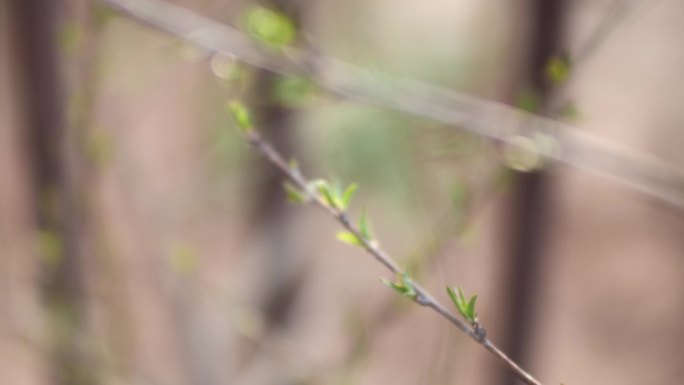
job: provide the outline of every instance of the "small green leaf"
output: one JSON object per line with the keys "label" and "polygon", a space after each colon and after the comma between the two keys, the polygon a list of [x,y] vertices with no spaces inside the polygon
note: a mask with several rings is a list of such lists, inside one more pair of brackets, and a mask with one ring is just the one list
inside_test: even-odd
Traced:
{"label": "small green leaf", "polygon": [[466,298],[463,292],[459,286],[458,291],[460,303],[465,310],[465,306],[463,306],[466,302]]}
{"label": "small green leaf", "polygon": [[411,298],[415,298],[416,296],[416,292],[414,286],[407,273],[405,272],[404,272],[401,277],[401,281],[402,285],[406,290],[405,289],[404,295],[405,295]]}
{"label": "small green leaf", "polygon": [[351,183],[345,190],[342,196],[341,203],[341,207],[344,211],[345,210],[349,207],[349,204],[353,195],[359,186],[355,183]]}
{"label": "small green leaf", "polygon": [[337,202],[333,193],[330,186],[327,181],[321,179],[314,182],[317,191],[323,196],[325,200],[328,205],[334,208],[338,208]]}
{"label": "small green leaf", "polygon": [[291,44],[296,36],[296,29],[293,22],[287,16],[280,12],[270,9],[262,7],[253,7],[247,14],[246,19],[247,29],[250,34],[269,46],[274,47],[278,47]]}
{"label": "small green leaf", "polygon": [[565,56],[557,56],[550,59],[545,69],[545,74],[548,79],[556,85],[561,83],[565,81],[569,77],[570,71],[570,64],[569,59]]}
{"label": "small green leaf", "polygon": [[459,300],[455,291],[452,287],[447,286],[447,292],[451,298],[455,306],[458,308],[460,307],[459,304]]}
{"label": "small green leaf", "polygon": [[368,241],[372,240],[373,238],[372,234],[371,234],[369,222],[366,210],[365,209],[361,211],[361,215],[360,215],[358,224],[359,230],[362,236]]}
{"label": "small green leaf", "polygon": [[343,200],[342,197],[343,193],[342,192],[342,187],[341,182],[337,179],[332,180],[331,192],[334,202],[334,207],[335,207],[339,209],[344,210]]}
{"label": "small green leaf", "polygon": [[396,291],[403,295],[405,293],[405,289],[404,287],[400,285],[390,281],[386,279],[381,279],[382,283]]}
{"label": "small green leaf", "polygon": [[293,203],[305,203],[307,200],[307,195],[291,183],[286,181],[283,186],[287,196],[288,200]]}
{"label": "small green leaf", "polygon": [[406,272],[402,274],[397,276],[397,282],[391,282],[385,279],[380,279],[384,284],[398,292],[403,295],[414,300],[416,299],[417,293],[413,284],[411,280]]}
{"label": "small green leaf", "polygon": [[340,231],[342,232],[338,232],[336,236],[338,240],[339,240],[350,245],[364,247],[363,243],[357,236],[350,232],[346,231]]}
{"label": "small green leaf", "polygon": [[229,102],[228,108],[234,120],[241,129],[246,132],[250,131],[253,127],[250,113],[247,107],[241,102],[237,100]]}
{"label": "small green leaf", "polygon": [[465,310],[466,310],[467,317],[466,317],[471,323],[474,322],[476,315],[475,308],[477,297],[477,295],[473,295],[468,302]]}
{"label": "small green leaf", "polygon": [[466,297],[463,292],[460,288],[447,287],[447,292],[451,298],[457,310],[469,323],[473,324],[475,321],[476,313],[475,309],[477,297],[477,295],[472,296],[470,299],[466,299]]}

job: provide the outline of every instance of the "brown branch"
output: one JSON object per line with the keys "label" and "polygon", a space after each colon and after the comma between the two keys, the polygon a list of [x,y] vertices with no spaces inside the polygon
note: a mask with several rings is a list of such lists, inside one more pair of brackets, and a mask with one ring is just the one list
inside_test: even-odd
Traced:
{"label": "brown branch", "polygon": [[[337,208],[327,203],[323,196],[312,189],[312,184],[301,172],[297,167],[291,165],[266,141],[254,129],[246,130],[247,141],[260,153],[287,176],[298,188],[307,193],[312,202],[335,218],[345,229],[356,236],[364,250],[376,260],[395,275],[404,274],[404,270],[384,251],[380,247],[377,242],[365,238],[359,228],[352,224],[345,211]],[[486,337],[484,330],[477,323],[473,328],[451,313],[426,290],[420,285],[413,283],[416,295],[413,300],[418,304],[432,309],[452,324],[488,350],[504,363],[524,382],[531,385],[542,385],[539,381],[513,361]]]}

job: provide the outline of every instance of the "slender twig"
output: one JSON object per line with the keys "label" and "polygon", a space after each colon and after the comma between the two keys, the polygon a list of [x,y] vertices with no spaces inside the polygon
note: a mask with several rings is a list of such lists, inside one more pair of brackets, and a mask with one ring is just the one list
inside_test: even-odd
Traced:
{"label": "slender twig", "polygon": [[[300,189],[308,193],[311,201],[334,217],[345,229],[356,236],[364,250],[386,268],[396,275],[404,274],[404,270],[381,248],[377,242],[368,239],[362,234],[361,230],[352,224],[348,217],[346,212],[327,203],[325,198],[311,188],[312,184],[301,172],[298,167],[292,165],[282,157],[272,145],[263,139],[256,130],[250,129],[245,132],[248,143],[279,169]],[[497,346],[487,339],[483,328],[476,324],[473,328],[451,313],[426,290],[420,285],[412,283],[416,293],[414,300],[417,304],[430,308],[485,348],[506,364],[516,375],[526,383],[532,385],[542,385],[539,381],[504,354]]]}
{"label": "slender twig", "polygon": [[481,136],[517,146],[519,136],[537,137],[541,134],[554,142],[554,151],[543,154],[550,159],[609,178],[680,208],[684,208],[684,174],[680,169],[653,156],[622,146],[558,121],[523,111],[504,104],[479,98],[454,90],[373,72],[312,52],[289,47],[281,51],[269,50],[247,35],[235,29],[169,3],[156,0],[100,0],[139,21],[215,52],[230,55],[245,63],[281,74],[305,74],[324,88],[353,99],[423,117],[469,131]]}
{"label": "slender twig", "polygon": [[555,84],[548,110],[556,117],[564,106],[568,104],[564,94],[574,78],[576,78],[581,71],[581,67],[588,61],[590,57],[598,51],[601,46],[605,44],[609,37],[639,9],[644,7],[645,0],[614,0],[598,24],[587,37],[569,57],[571,68],[566,79],[560,84]]}
{"label": "slender twig", "polygon": [[592,31],[583,43],[579,47],[575,53],[571,57],[573,69],[583,62],[598,49],[619,26],[631,16],[635,10],[645,2],[645,0],[614,0],[608,10],[599,23]]}

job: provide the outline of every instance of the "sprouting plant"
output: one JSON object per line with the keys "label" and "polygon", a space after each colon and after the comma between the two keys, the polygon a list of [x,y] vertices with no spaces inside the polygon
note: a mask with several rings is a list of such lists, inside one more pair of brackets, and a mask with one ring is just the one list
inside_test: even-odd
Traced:
{"label": "sprouting plant", "polygon": [[452,300],[456,308],[461,315],[472,325],[477,325],[477,314],[475,308],[477,297],[477,295],[474,295],[469,298],[466,297],[460,287],[455,289],[452,287],[447,287],[447,292]]}
{"label": "sprouting plant", "polygon": [[428,292],[410,278],[407,272],[403,269],[383,250],[371,234],[369,220],[365,210],[363,210],[356,225],[350,221],[347,212],[358,186],[354,182],[343,188],[339,181],[330,182],[324,179],[319,179],[311,181],[305,178],[294,161],[286,161],[254,128],[247,108],[242,103],[236,101],[229,103],[229,109],[237,125],[242,131],[251,145],[289,178],[289,182],[284,187],[289,199],[299,203],[313,202],[333,216],[345,230],[337,234],[337,238],[346,243],[362,248],[396,276],[396,281],[382,280],[383,283],[418,304],[432,309],[508,365],[522,380],[531,385],[542,384],[514,362],[490,341],[486,337],[486,333],[479,323],[475,307],[477,296],[467,298],[460,289],[456,290],[450,286],[447,290],[459,313],[466,321],[465,323],[451,313]]}
{"label": "sprouting plant", "polygon": [[333,182],[329,182],[323,179],[320,179],[313,182],[313,185],[318,192],[322,194],[326,202],[331,207],[343,211],[347,209],[353,195],[358,188],[357,184],[353,183],[349,185],[342,191],[342,186],[339,180],[334,180]]}
{"label": "sprouting plant", "polygon": [[406,272],[402,273],[403,274],[398,274],[396,282],[392,282],[383,278],[382,281],[383,283],[401,294],[415,301],[417,294],[413,283]]}

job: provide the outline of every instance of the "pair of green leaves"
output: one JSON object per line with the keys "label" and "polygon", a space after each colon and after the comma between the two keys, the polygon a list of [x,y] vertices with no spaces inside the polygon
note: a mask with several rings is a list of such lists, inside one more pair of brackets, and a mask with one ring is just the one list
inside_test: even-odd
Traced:
{"label": "pair of green leaves", "polygon": [[456,308],[461,315],[471,324],[475,324],[476,322],[477,314],[475,309],[477,297],[477,295],[473,295],[473,296],[467,299],[463,292],[460,288],[447,287],[447,292],[451,298]]}
{"label": "pair of green leaves", "polygon": [[415,300],[417,296],[417,292],[412,281],[406,272],[402,273],[403,274],[398,274],[396,282],[392,282],[383,278],[382,281],[383,283],[401,294],[413,300]]}
{"label": "pair of green leaves", "polygon": [[313,185],[318,192],[322,195],[326,204],[333,208],[337,209],[344,212],[348,207],[354,194],[358,188],[357,184],[353,183],[349,185],[343,190],[340,182],[337,180],[331,183],[325,180],[321,179],[313,182]]}
{"label": "pair of green leaves", "polygon": [[360,234],[363,239],[359,239],[356,234],[349,231],[341,231],[337,233],[337,239],[343,242],[351,245],[356,246],[364,247],[364,242],[369,243],[373,242],[373,237],[371,233],[369,221],[368,217],[365,210],[363,210],[359,218],[358,225],[358,229]]}
{"label": "pair of green leaves", "polygon": [[[329,206],[342,212],[346,211],[350,204],[352,198],[358,187],[357,183],[352,183],[343,190],[341,183],[337,180],[331,183],[323,179],[321,179],[310,182],[308,190],[318,192],[323,199],[324,203]],[[373,241],[368,217],[364,209],[361,213],[357,226],[360,237],[350,231],[341,231],[337,233],[337,239],[350,245],[364,247],[364,242],[369,243]],[[285,191],[289,200],[294,203],[305,203],[309,201],[310,195],[287,181],[284,185]],[[296,165],[291,164],[291,167],[296,168]]]}
{"label": "pair of green leaves", "polygon": [[563,83],[567,80],[570,75],[571,67],[570,59],[567,55],[553,56],[548,62],[545,68],[545,75],[554,85],[558,85]]}

